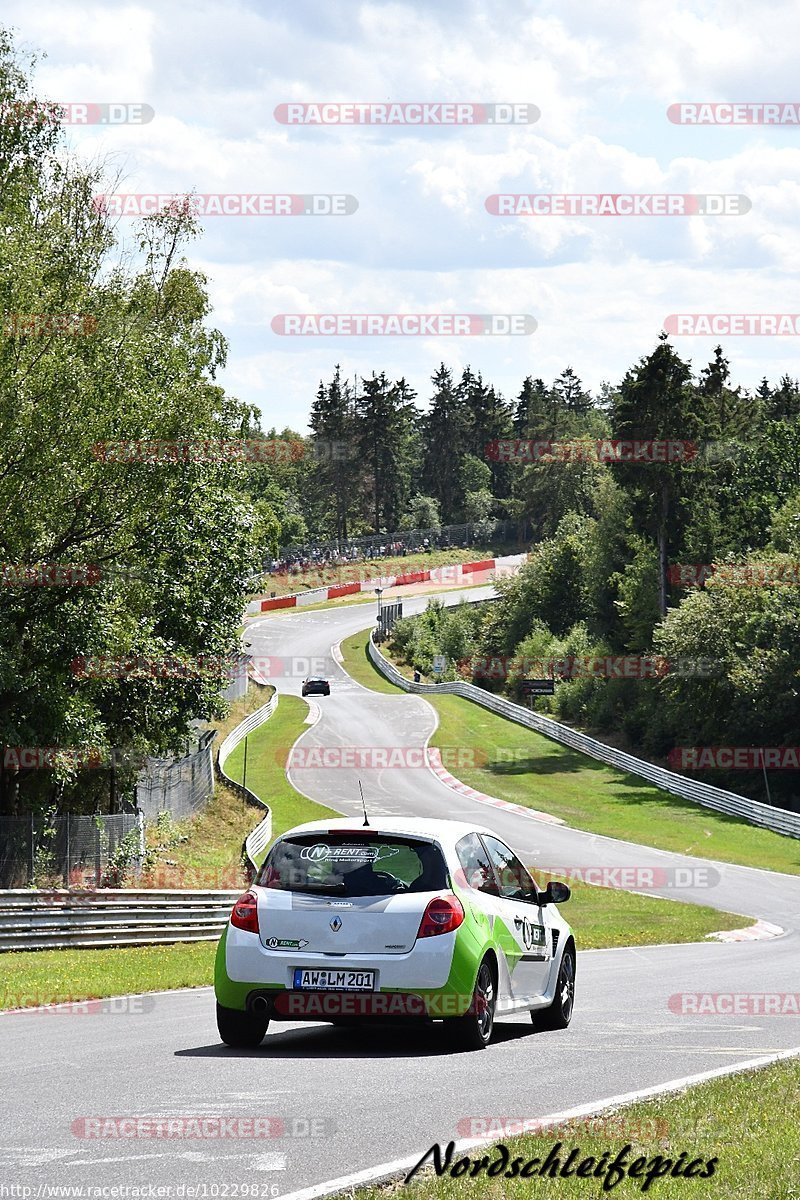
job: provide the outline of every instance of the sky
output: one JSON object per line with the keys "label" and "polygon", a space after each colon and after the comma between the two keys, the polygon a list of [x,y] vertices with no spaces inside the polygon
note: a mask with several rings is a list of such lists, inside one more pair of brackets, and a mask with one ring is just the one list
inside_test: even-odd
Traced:
{"label": "sky", "polygon": [[[551,381],[570,364],[590,389],[615,381],[654,346],[668,314],[800,313],[796,267],[799,246],[800,125],[685,125],[668,120],[668,106],[683,102],[800,102],[795,84],[800,5],[777,0],[764,7],[735,0],[628,0],[612,7],[574,0],[404,0],[215,0],[79,3],[74,0],[3,0],[0,23],[15,30],[18,46],[46,54],[33,71],[36,96],[62,103],[148,104],[155,114],[147,123],[68,125],[67,144],[77,154],[107,164],[111,191],[138,194],[292,194],[354,197],[358,207],[348,215],[208,215],[201,218],[203,235],[187,249],[188,262],[207,276],[213,323],[230,342],[223,386],[261,409],[263,426],[305,430],[312,398],[338,362],[348,377],[380,371],[408,381],[424,405],[431,393],[430,376],[442,360],[457,373],[468,364],[512,399],[527,374]],[[750,199],[749,211],[735,215],[491,215],[484,201],[494,194],[735,194]],[[540,114],[534,122],[450,125],[288,125],[275,118],[278,105],[348,102],[534,105]],[[281,336],[272,326],[279,314],[412,314],[522,314],[535,318],[535,333],[447,336],[440,328],[417,336]],[[672,341],[698,372],[721,341],[736,381],[749,388],[797,370],[797,336],[705,334],[673,336]],[[135,217],[118,217],[120,238],[133,236]]]}

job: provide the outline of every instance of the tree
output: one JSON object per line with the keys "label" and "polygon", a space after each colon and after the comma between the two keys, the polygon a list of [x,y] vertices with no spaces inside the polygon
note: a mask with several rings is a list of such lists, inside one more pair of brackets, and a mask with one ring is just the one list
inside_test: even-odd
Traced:
{"label": "tree", "polygon": [[355,400],[358,419],[358,441],[361,458],[368,472],[374,528],[377,533],[383,528],[388,532],[397,529],[408,503],[415,464],[420,456],[415,426],[417,411],[413,401],[415,395],[403,378],[392,386],[383,372],[379,376],[374,373],[371,378],[362,380],[362,394]]}
{"label": "tree", "polygon": [[[691,386],[691,368],[676,354],[663,333],[655,350],[627,373],[612,403],[610,414],[612,433],[615,439],[695,442],[705,426],[704,407]],[[613,462],[612,471],[629,496],[635,531],[654,540],[658,550],[658,596],[660,613],[666,612],[668,558],[671,547],[680,544],[685,515],[681,510],[680,501],[685,466],[679,462]]]}
{"label": "tree", "polygon": [[[499,439],[509,438],[513,430],[511,408],[492,386],[484,384],[481,374],[475,375],[468,366],[463,372],[457,390],[464,413],[465,429],[465,451],[482,460],[487,460],[487,446]],[[511,494],[511,467],[509,463],[490,458],[491,481],[490,490],[494,496],[503,498]]]}
{"label": "tree", "polygon": [[[0,776],[0,812],[24,811],[38,805],[78,803],[91,789],[78,786],[79,768],[66,749],[112,753],[166,751],[184,742],[189,722],[222,714],[225,661],[239,649],[238,630],[246,581],[257,566],[258,522],[245,491],[246,466],[203,450],[185,455],[140,449],[156,442],[215,445],[256,433],[252,413],[213,382],[227,355],[223,337],[205,324],[209,309],[204,276],[187,268],[182,249],[197,232],[188,204],[177,203],[144,222],[120,262],[114,263],[115,235],[106,213],[92,201],[107,185],[98,170],[70,162],[60,150],[58,121],[37,115],[6,120],[28,99],[27,82],[5,34],[0,37],[0,173],[0,223],[0,305],[13,318],[0,345],[0,556],[12,573],[0,588],[0,745],[61,748],[52,770],[27,771],[8,764]],[[137,673],[81,678],[74,662],[86,656],[185,665],[185,674]],[[23,580],[63,580],[43,586]],[[75,573],[57,576],[57,566]]]}
{"label": "tree", "polygon": [[435,498],[417,493],[411,500],[406,515],[401,524],[401,528],[408,529],[439,530],[441,526],[441,519],[438,502]]}
{"label": "tree", "polygon": [[424,448],[423,455],[422,485],[426,494],[436,499],[440,507],[444,524],[454,524],[458,518],[462,504],[463,494],[460,475],[460,466],[466,447],[466,424],[464,407],[454,387],[451,371],[442,364],[432,377],[434,392],[429,409],[422,422]]}
{"label": "tree", "polygon": [[339,542],[347,541],[350,518],[357,505],[360,488],[360,468],[357,446],[356,414],[353,394],[349,383],[341,379],[341,369],[337,363],[330,384],[320,383],[309,417],[315,461],[315,468],[309,481],[310,499],[317,529],[322,531],[330,518],[331,524],[330,533]]}

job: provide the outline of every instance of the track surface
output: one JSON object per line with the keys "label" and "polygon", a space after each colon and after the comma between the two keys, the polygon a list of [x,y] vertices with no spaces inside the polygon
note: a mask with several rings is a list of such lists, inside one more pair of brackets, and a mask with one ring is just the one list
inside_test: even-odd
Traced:
{"label": "track surface", "polygon": [[[797,1017],[680,1016],[667,1005],[676,992],[788,992],[798,990],[800,878],[715,863],[714,885],[663,889],[660,894],[763,918],[786,929],[786,936],[763,942],[675,946],[579,953],[576,1013],[567,1032],[535,1033],[527,1016],[499,1021],[493,1045],[479,1055],[446,1051],[437,1031],[337,1030],[327,1025],[276,1025],[258,1051],[233,1051],[219,1044],[210,989],[157,995],[143,1013],[79,1015],[14,1014],[0,1018],[0,1070],[8,1082],[0,1150],[0,1180],[10,1183],[38,1185],[260,1185],[259,1196],[284,1194],[412,1154],[471,1132],[463,1123],[470,1117],[532,1118],[800,1044]],[[457,794],[425,770],[304,769],[291,774],[295,787],[346,814],[360,813],[357,779],[361,778],[372,815],[407,814],[466,818],[494,828],[533,864],[705,868],[709,863],[547,824],[521,814],[494,809]],[[331,655],[331,645],[370,622],[372,606],[259,618],[247,627],[253,655],[325,659],[333,694],[319,699],[320,719],[301,738],[301,746],[423,746],[436,724],[432,708],[419,696],[375,694],[350,680]],[[76,1117],[97,1116],[282,1117],[285,1135],[272,1139],[85,1139],[70,1131]],[[299,694],[305,663],[297,675],[274,675],[279,690]],[[697,1142],[724,1148],[712,1129]],[[405,613],[424,608],[427,597],[405,602]]]}

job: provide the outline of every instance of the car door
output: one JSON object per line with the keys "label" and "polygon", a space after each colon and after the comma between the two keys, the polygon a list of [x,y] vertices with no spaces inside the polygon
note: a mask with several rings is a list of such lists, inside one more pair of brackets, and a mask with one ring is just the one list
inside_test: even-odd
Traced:
{"label": "car door", "polygon": [[514,1007],[511,980],[511,970],[517,963],[516,944],[510,945],[500,898],[497,877],[486,849],[477,833],[469,833],[460,839],[456,846],[456,852],[461,868],[457,881],[469,889],[469,902],[473,917],[480,929],[500,946],[502,952],[498,957],[498,1012]]}
{"label": "car door", "polygon": [[508,846],[494,835],[480,834],[497,879],[498,887],[498,912],[510,935],[507,953],[511,978],[511,994],[515,1006],[530,1004],[546,990],[552,959],[552,939],[549,935],[546,917],[537,899],[538,891],[532,878],[520,860]]}

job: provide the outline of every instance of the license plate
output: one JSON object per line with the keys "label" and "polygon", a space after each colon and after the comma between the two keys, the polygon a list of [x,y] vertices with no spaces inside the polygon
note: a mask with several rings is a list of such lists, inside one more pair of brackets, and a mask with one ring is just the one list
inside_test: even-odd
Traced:
{"label": "license plate", "polygon": [[333,990],[340,991],[375,991],[375,970],[321,969],[295,968],[293,974],[293,989]]}

